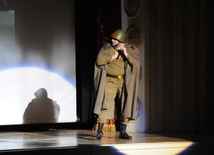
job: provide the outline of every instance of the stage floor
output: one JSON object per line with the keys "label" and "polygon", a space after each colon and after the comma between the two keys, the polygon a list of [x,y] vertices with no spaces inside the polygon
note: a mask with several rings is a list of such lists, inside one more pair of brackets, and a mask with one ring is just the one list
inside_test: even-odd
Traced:
{"label": "stage floor", "polygon": [[202,135],[180,134],[156,134],[134,133],[128,133],[134,138],[131,140],[122,140],[118,138],[120,132],[114,132],[110,131],[104,132],[104,137],[100,140],[96,140],[96,133],[90,130],[52,130],[54,131],[36,132],[0,132],[0,154],[64,154],[96,155],[100,154],[104,155],[117,154],[131,154],[136,155],[140,154],[147,155],[170,155],[179,154],[210,155],[214,154],[213,148],[214,144],[214,135]]}

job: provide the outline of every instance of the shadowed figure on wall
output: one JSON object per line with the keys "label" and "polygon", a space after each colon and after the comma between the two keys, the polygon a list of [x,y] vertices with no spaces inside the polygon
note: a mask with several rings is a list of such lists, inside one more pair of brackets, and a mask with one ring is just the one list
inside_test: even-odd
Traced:
{"label": "shadowed figure on wall", "polygon": [[25,110],[23,117],[23,124],[28,124],[45,123],[57,123],[60,112],[60,108],[58,104],[54,101],[47,97],[48,96],[47,91],[43,88],[39,88],[34,94],[36,98],[34,99],[30,102]]}

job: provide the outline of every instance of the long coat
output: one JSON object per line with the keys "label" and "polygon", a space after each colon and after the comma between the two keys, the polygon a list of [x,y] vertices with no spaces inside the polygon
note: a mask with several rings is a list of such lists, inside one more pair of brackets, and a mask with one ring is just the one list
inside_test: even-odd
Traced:
{"label": "long coat", "polygon": [[[131,55],[134,59],[134,64],[130,66],[126,60],[125,65],[125,71],[124,84],[124,88],[122,93],[121,104],[121,116],[124,118],[135,119],[136,116],[135,116],[138,91],[138,87],[140,76],[140,61],[139,52],[138,48],[128,44],[126,44],[126,47],[127,53]],[[94,82],[95,96],[95,100],[94,113],[98,115],[100,114],[102,108],[106,108],[105,101],[105,82],[107,71],[109,65],[107,64],[100,66],[99,66],[95,63],[94,68],[95,66],[94,73]],[[101,55],[110,56],[110,52],[112,47],[109,43],[102,47],[99,53],[97,58]],[[114,118],[114,111],[110,111],[108,118],[110,119]]]}

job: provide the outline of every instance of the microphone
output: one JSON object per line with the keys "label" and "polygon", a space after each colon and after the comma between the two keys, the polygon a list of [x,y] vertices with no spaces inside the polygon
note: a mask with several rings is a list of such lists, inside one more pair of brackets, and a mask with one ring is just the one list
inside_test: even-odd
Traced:
{"label": "microphone", "polygon": [[122,52],[121,48],[118,48],[118,53],[119,53],[116,59],[118,59]]}

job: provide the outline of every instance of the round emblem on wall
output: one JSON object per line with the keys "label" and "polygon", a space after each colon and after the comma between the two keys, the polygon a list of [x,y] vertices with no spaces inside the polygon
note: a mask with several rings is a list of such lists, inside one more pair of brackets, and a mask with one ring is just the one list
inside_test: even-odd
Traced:
{"label": "round emblem on wall", "polygon": [[127,17],[136,17],[139,11],[139,0],[125,0],[124,3],[125,6],[124,6],[126,14],[129,16]]}
{"label": "round emblem on wall", "polygon": [[133,45],[137,47],[139,46],[139,30],[135,27],[137,26],[132,26],[134,25],[130,26],[127,30],[126,35],[126,39],[128,43]]}

